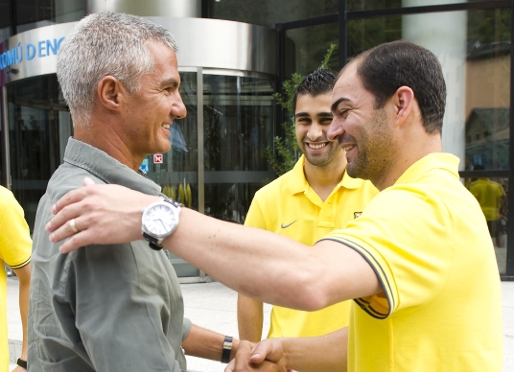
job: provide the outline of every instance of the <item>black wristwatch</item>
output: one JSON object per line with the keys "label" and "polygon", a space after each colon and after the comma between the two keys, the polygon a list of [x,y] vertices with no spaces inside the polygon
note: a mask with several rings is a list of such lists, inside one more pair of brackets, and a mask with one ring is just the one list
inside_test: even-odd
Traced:
{"label": "black wristwatch", "polygon": [[23,360],[20,358],[18,358],[16,364],[21,367],[25,369],[27,369],[27,361]]}
{"label": "black wristwatch", "polygon": [[233,337],[229,336],[225,336],[222,352],[221,363],[229,363],[230,359],[230,356],[233,344]]}

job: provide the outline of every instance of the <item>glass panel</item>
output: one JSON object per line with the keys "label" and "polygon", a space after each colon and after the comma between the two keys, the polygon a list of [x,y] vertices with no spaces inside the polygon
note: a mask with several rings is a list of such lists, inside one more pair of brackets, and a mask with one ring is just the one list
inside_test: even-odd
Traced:
{"label": "glass panel", "polygon": [[44,193],[50,176],[61,163],[63,149],[60,145],[65,143],[72,131],[71,117],[67,111],[57,82],[56,75],[47,75],[36,78],[23,80],[19,82],[12,83],[7,86],[8,102],[8,108],[10,163],[12,182],[12,191],[24,209],[26,219],[32,231],[37,204]]}
{"label": "glass panel", "polygon": [[217,0],[209,2],[212,6],[211,17],[213,18],[231,20],[273,27],[277,23],[279,23],[329,14],[337,13],[339,0],[319,0],[315,1],[305,0],[288,0],[290,1],[276,0],[246,1],[236,0]]}
{"label": "glass panel", "polygon": [[273,179],[273,174],[264,154],[264,148],[272,146],[274,131],[273,99],[271,95],[274,91],[274,79],[233,76],[204,75],[204,159],[205,179],[205,213],[218,218],[239,223],[243,222],[255,191],[262,186],[265,179]]}
{"label": "glass panel", "polygon": [[[480,177],[480,178],[465,179],[465,185],[476,198],[479,202],[487,222],[489,230],[494,247],[500,273],[506,274],[507,252],[507,233],[508,211],[508,185],[509,179],[504,177]],[[475,169],[483,170],[480,165]]]}
{"label": "glass panel", "polygon": [[[414,15],[382,17],[348,22],[348,61],[364,50],[381,43],[401,38],[423,45],[435,53],[441,63],[445,77],[448,91],[447,105],[443,128],[443,150],[457,155],[461,160],[460,169],[473,170],[477,165],[488,171],[509,169],[510,117],[510,70],[511,14],[510,9],[457,11]],[[505,236],[507,221],[506,203],[502,203],[499,222],[491,228],[493,235],[500,231],[499,236],[493,236],[495,243],[500,269],[505,272],[506,253]],[[508,178],[496,179],[507,192]]]}
{"label": "glass panel", "polygon": [[[180,72],[181,80],[180,93],[187,110],[187,116],[183,119],[174,121],[171,127],[170,139],[172,146],[170,151],[164,154],[158,154],[147,157],[141,167],[148,175],[152,179],[162,187],[163,193],[193,209],[198,210],[198,158],[197,149],[198,145],[197,120],[197,74],[193,72]],[[176,272],[178,277],[197,277],[201,274],[199,270],[173,254],[165,250]]]}
{"label": "glass panel", "polygon": [[[339,44],[339,25],[335,23],[289,30],[286,32],[285,53],[285,76],[290,77],[292,73],[299,73],[303,75],[307,75],[317,69],[321,64],[331,44]],[[329,62],[329,67],[335,71],[339,70],[338,52],[336,48]]]}
{"label": "glass panel", "polygon": [[11,19],[10,15],[11,13],[9,3],[11,2],[8,0],[0,0],[0,42],[3,41],[11,36]]}
{"label": "glass panel", "polygon": [[[467,1],[458,0],[402,0],[347,0],[347,9],[352,11],[361,10],[370,10],[387,9],[396,8],[417,6],[432,5],[442,5],[452,3],[463,3]],[[477,2],[483,0],[466,0],[469,2]],[[488,0],[492,2],[502,0]]]}
{"label": "glass panel", "polygon": [[402,16],[391,16],[389,17],[381,17],[351,21],[347,23],[348,60],[351,60],[355,56],[364,51],[381,43],[397,40],[402,38]]}
{"label": "glass panel", "polygon": [[16,23],[16,32],[18,33],[49,25],[56,23],[62,23],[80,20],[86,13],[87,0],[18,0],[14,2],[17,16]]}

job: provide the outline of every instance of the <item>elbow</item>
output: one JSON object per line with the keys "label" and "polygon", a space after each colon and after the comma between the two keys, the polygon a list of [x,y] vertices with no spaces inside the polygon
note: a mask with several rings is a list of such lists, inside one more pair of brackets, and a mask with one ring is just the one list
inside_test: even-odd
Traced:
{"label": "elbow", "polygon": [[328,294],[328,289],[324,284],[323,286],[323,281],[317,280],[313,278],[302,284],[297,286],[298,289],[300,289],[294,296],[294,300],[297,301],[297,308],[301,310],[308,311],[315,311],[320,310],[330,305],[331,305]]}

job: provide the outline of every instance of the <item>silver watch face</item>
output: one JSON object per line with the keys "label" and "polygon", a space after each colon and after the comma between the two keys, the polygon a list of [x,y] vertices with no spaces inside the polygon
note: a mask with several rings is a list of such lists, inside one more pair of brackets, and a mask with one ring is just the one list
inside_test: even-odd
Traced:
{"label": "silver watch face", "polygon": [[149,206],[144,212],[142,218],[143,230],[148,234],[158,239],[163,238],[171,234],[178,225],[178,215],[179,209],[174,207],[169,202],[158,202]]}

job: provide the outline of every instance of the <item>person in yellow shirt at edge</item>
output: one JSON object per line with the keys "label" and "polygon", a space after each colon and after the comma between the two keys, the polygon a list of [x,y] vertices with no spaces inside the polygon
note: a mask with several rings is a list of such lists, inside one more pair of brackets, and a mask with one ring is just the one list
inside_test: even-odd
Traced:
{"label": "person in yellow shirt at edge", "polygon": [[23,334],[21,354],[16,362],[17,366],[11,372],[23,372],[27,370],[27,355],[28,349],[27,326],[27,319],[30,287],[32,242],[29,227],[25,219],[23,209],[10,190],[0,186],[0,372],[7,372],[9,368],[8,326],[7,311],[7,280],[4,268],[4,262],[12,269],[18,278],[19,294],[19,307]]}
{"label": "person in yellow shirt at edge", "polygon": [[[357,217],[368,203],[378,192],[371,182],[349,176],[345,171],[347,163],[345,152],[336,141],[327,139],[327,132],[333,117],[331,109],[332,90],[336,80],[335,73],[327,69],[319,69],[306,77],[295,90],[293,101],[293,110],[295,117],[295,129],[298,145],[303,154],[297,162],[293,169],[259,190],[254,197],[245,221],[245,225],[264,229],[292,238],[310,246],[335,229],[342,228],[350,221]],[[349,325],[350,301],[344,301],[314,312],[295,310],[279,306],[273,306],[270,318],[269,338],[285,337],[311,337],[324,335]],[[237,311],[239,334],[239,338],[256,342],[261,340],[263,329],[263,303],[246,296],[239,294]]]}
{"label": "person in yellow shirt at edge", "polygon": [[[506,195],[502,185],[486,177],[481,177],[470,184],[469,189],[472,194],[476,197],[485,216],[491,237],[497,247],[501,245],[500,233],[501,229],[500,221],[501,217],[500,209],[502,204],[503,199]],[[475,165],[473,170],[484,170],[483,165]]]}

